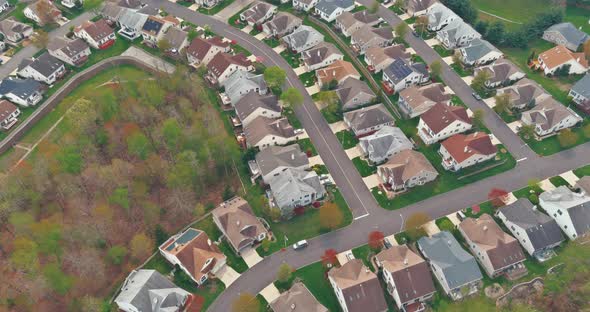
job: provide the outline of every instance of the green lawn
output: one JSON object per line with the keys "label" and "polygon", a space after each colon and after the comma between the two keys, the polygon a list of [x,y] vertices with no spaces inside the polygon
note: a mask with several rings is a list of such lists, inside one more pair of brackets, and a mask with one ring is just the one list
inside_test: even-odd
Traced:
{"label": "green lawn", "polygon": [[352,131],[348,130],[343,130],[337,133],[336,134],[337,138],[345,150],[354,147],[358,144],[359,140],[357,139]]}
{"label": "green lawn", "polygon": [[448,231],[450,232],[455,229],[455,225],[446,217],[445,217],[435,220],[435,224],[438,226],[441,231]]}
{"label": "green lawn", "polygon": [[297,54],[292,53],[289,49],[287,49],[280,53],[280,54],[289,64],[293,69],[298,68],[301,64],[301,60],[299,55]]}
{"label": "green lawn", "polygon": [[216,6],[210,9],[203,8],[199,8],[198,11],[203,14],[212,15],[214,15],[218,13],[234,1],[232,0],[221,0]]}
{"label": "green lawn", "polygon": [[440,56],[444,58],[445,57],[451,56],[453,55],[453,51],[448,50],[443,47],[444,46],[438,45],[434,45],[433,48]]}
{"label": "green lawn", "polygon": [[[256,249],[261,256],[266,256],[278,251],[283,248],[289,248],[290,245],[300,240],[312,238],[330,231],[321,227],[319,215],[319,209],[307,207],[303,215],[296,216],[289,220],[275,223],[271,221],[271,228],[276,241],[272,243],[269,249],[265,251],[261,246]],[[342,222],[340,227],[346,226],[352,222],[352,214],[339,191],[335,187],[331,187],[330,190],[332,200],[338,207],[343,216]]]}
{"label": "green lawn", "polygon": [[309,157],[311,157],[317,155],[317,152],[310,139],[308,138],[304,139],[302,139],[297,141],[297,142],[301,148],[301,150],[307,153]]}
{"label": "green lawn", "polygon": [[305,87],[310,87],[314,85],[316,79],[314,70],[303,74],[299,75],[299,79],[301,80]]}
{"label": "green lawn", "polygon": [[355,258],[358,259],[362,260],[364,264],[374,271],[375,269],[372,264],[371,262],[371,258],[379,251],[375,252],[366,244],[356,248],[352,248],[352,252]]}
{"label": "green lawn", "polygon": [[589,165],[573,170],[574,174],[581,178],[581,177],[586,176],[590,176],[590,165]]}
{"label": "green lawn", "polygon": [[[501,17],[517,22],[524,23],[534,18],[538,14],[547,10],[547,7],[552,5],[552,0],[471,0],[471,2],[476,8]],[[506,25],[513,24],[507,22]],[[481,17],[484,14],[480,14]],[[493,18],[495,20],[499,19]]]}
{"label": "green lawn", "polygon": [[527,187],[520,189],[511,193],[517,198],[530,198],[528,197],[532,194],[538,195],[544,191],[540,188],[541,187],[536,186],[533,188],[532,188],[528,186]]}
{"label": "green lawn", "polygon": [[[333,108],[331,109],[328,107],[321,109],[321,112],[324,117],[329,124],[344,120],[343,119],[343,115],[339,110],[338,108]],[[335,103],[330,105],[339,106],[339,104]]]}
{"label": "green lawn", "polygon": [[289,107],[285,107],[283,110],[283,115],[288,119],[290,124],[296,129],[300,129],[302,128],[302,124],[301,123],[295,115],[294,110]]}
{"label": "green lawn", "polygon": [[581,125],[570,129],[577,135],[577,139],[574,145],[564,147],[560,145],[557,135],[552,136],[544,139],[540,141],[535,138],[523,139],[536,153],[542,156],[548,156],[584,143],[590,141],[590,138],[585,137],[583,131],[583,127],[590,124],[590,119],[586,118]]}
{"label": "green lawn", "polygon": [[564,186],[570,186],[570,185],[565,179],[560,176],[556,176],[549,179],[549,180],[555,187]]}
{"label": "green lawn", "polygon": [[321,262],[317,262],[299,269],[294,274],[296,279],[304,283],[317,300],[329,310],[327,311],[341,311],[341,309],[336,296],[327,278],[327,269],[323,266]]}
{"label": "green lawn", "polygon": [[473,75],[473,69],[469,68],[464,68],[459,64],[454,63],[449,66],[461,77],[465,77]]}
{"label": "green lawn", "polygon": [[351,160],[361,175],[362,177],[366,177],[376,173],[377,171],[377,167],[369,164],[366,160],[361,159],[359,156]]}
{"label": "green lawn", "polygon": [[565,11],[565,21],[571,22],[578,27],[581,27],[584,32],[590,34],[590,23],[587,22],[590,16],[590,9],[585,9],[568,5]]}
{"label": "green lawn", "polygon": [[274,38],[266,38],[262,40],[262,41],[272,48],[274,48],[280,45],[280,41],[278,39]]}

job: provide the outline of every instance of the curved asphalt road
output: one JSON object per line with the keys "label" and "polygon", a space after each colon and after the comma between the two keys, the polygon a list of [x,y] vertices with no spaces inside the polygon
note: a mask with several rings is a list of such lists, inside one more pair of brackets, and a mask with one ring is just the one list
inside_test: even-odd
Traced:
{"label": "curved asphalt road", "polygon": [[[456,190],[445,193],[395,211],[388,211],[380,208],[362,180],[356,169],[342,149],[339,143],[294,72],[283,58],[266,45],[245,33],[214,18],[191,11],[184,7],[162,0],[149,0],[151,4],[156,5],[170,13],[197,25],[209,25],[213,31],[220,35],[236,41],[255,55],[263,58],[266,66],[279,66],[287,70],[289,84],[301,90],[305,97],[305,104],[295,109],[297,116],[301,121],[355,216],[354,222],[345,228],[319,236],[309,240],[310,246],[299,252],[290,249],[267,257],[244,273],[220,295],[209,309],[211,311],[230,311],[232,302],[240,292],[258,293],[275,279],[277,270],[281,263],[286,262],[297,268],[319,261],[326,248],[333,248],[340,252],[366,243],[369,231],[380,230],[387,236],[401,231],[405,217],[416,211],[427,213],[434,219],[487,200],[487,192],[494,187],[500,187],[510,191],[525,187],[530,178],[544,179],[588,164],[590,160],[586,155],[590,154],[590,142],[543,159],[522,144],[518,137],[502,122],[494,119],[496,115],[483,103],[465,100],[471,96],[471,89],[453,72],[446,65],[443,75],[444,80],[470,107],[486,109],[486,124],[507,147],[516,158],[529,158],[525,161],[519,162],[513,170],[479,181]],[[433,50],[421,41],[414,42],[411,37],[408,41],[427,62],[441,58],[436,55],[428,54]],[[382,8],[379,12],[387,22],[397,23]],[[425,46],[426,54],[422,55],[421,43]]]}

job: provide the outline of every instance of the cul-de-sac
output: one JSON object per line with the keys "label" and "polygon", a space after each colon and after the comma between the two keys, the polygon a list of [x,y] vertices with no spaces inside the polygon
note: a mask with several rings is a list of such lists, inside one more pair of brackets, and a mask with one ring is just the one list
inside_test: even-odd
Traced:
{"label": "cul-de-sac", "polygon": [[430,311],[569,312],[590,310],[590,0],[0,0],[0,312],[411,312]]}

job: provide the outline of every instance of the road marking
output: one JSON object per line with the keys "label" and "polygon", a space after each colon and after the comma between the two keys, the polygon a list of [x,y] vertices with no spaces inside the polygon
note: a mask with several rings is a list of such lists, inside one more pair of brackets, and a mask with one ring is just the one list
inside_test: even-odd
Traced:
{"label": "road marking", "polygon": [[527,157],[523,157],[525,158],[518,159],[517,162],[519,162],[523,161],[527,159]]}
{"label": "road marking", "polygon": [[367,213],[365,214],[354,218],[354,220],[356,220],[369,216],[369,213]]}
{"label": "road marking", "polygon": [[[334,152],[316,123],[312,117],[309,111],[305,105],[302,105],[306,113],[313,124],[316,131],[322,139],[326,145],[334,160],[342,172],[345,178],[351,187],[356,196],[358,200],[361,204],[366,213],[364,216],[368,215],[369,213],[363,202],[357,192],[354,186],[351,182],[346,173],[346,172],[341,165],[335,155]],[[267,52],[253,44],[249,40],[251,36],[243,33],[244,32],[235,32],[230,28],[225,30],[228,33],[240,38],[246,42],[251,44],[261,53],[268,58],[268,61],[274,63],[275,65],[280,67],[278,63],[273,60]],[[287,75],[287,81],[291,87],[295,87],[291,80]],[[307,96],[309,97],[309,95],[306,91]],[[290,67],[291,71],[294,70]],[[260,41],[255,39],[256,41]]]}

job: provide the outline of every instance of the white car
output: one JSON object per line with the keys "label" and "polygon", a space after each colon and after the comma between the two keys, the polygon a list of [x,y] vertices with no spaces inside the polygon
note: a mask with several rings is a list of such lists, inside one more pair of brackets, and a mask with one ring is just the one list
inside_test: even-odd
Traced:
{"label": "white car", "polygon": [[302,240],[298,242],[293,245],[293,249],[296,250],[302,249],[308,246],[308,242],[306,240]]}

